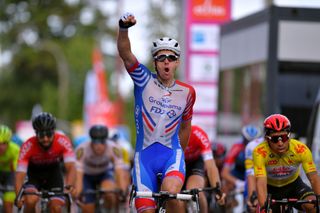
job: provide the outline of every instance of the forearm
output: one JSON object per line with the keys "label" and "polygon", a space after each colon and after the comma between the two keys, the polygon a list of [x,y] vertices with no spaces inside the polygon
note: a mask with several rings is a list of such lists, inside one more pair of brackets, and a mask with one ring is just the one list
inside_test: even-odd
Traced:
{"label": "forearm", "polygon": [[248,196],[249,195],[248,197],[250,197],[255,190],[256,192],[256,186],[255,179],[254,175],[248,175],[247,178]]}
{"label": "forearm", "polygon": [[15,177],[15,191],[17,195],[18,195],[18,194],[20,190],[23,185],[26,174],[25,172],[16,172]]}
{"label": "forearm", "polygon": [[76,171],[76,180],[75,187],[77,191],[78,192],[80,193],[83,189],[83,172],[81,171]]}
{"label": "forearm", "polygon": [[260,206],[263,206],[265,203],[267,196],[267,181],[266,177],[260,177],[256,179],[257,191],[258,201]]}
{"label": "forearm", "polygon": [[122,177],[124,177],[124,172],[122,168],[116,168],[115,172],[116,182],[118,187],[125,192],[126,190],[127,192],[126,179]]}
{"label": "forearm", "polygon": [[179,134],[180,144],[183,150],[185,150],[185,148],[186,148],[188,144],[191,131],[191,121],[186,121],[188,122],[182,122],[181,125],[179,132]]}
{"label": "forearm", "polygon": [[66,172],[65,185],[68,185],[75,186],[77,173],[76,171],[75,164],[73,163],[67,163],[65,164]]}
{"label": "forearm", "polygon": [[117,45],[119,54],[123,61],[127,69],[135,63],[135,58],[131,51],[131,46],[128,33],[128,30],[119,30],[117,42]]}
{"label": "forearm", "polygon": [[229,166],[224,166],[221,172],[221,175],[223,179],[230,183],[234,185],[236,185],[237,178],[232,175],[231,176],[231,172]]}
{"label": "forearm", "polygon": [[217,168],[213,159],[212,159],[205,161],[205,165],[207,170],[207,173],[210,184],[211,185],[209,186],[216,187],[217,182],[221,187],[221,185],[218,168]]}
{"label": "forearm", "polygon": [[307,174],[307,176],[309,180],[313,190],[316,195],[320,195],[320,179],[317,173],[318,172],[313,172],[315,173]]}

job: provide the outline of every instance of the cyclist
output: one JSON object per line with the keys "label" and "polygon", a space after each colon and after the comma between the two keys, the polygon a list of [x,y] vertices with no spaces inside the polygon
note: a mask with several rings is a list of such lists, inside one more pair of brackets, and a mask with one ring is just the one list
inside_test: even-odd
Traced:
{"label": "cyclist", "polygon": [[3,199],[2,197],[3,203],[3,209],[5,213],[9,213],[13,212],[13,206],[15,197],[14,186],[14,176],[17,164],[19,153],[19,146],[11,140],[12,136],[12,132],[8,126],[4,125],[0,125],[0,186],[3,187]]}
{"label": "cyclist", "polygon": [[[311,152],[307,146],[300,141],[290,138],[290,131],[291,125],[289,119],[285,116],[281,114],[273,114],[266,118],[264,122],[265,136],[265,141],[263,142],[255,148],[253,153],[254,165],[254,172],[256,179],[258,198],[259,204],[263,213],[266,210],[264,205],[267,197],[267,193],[271,194],[273,199],[291,198],[304,199],[315,199],[315,194],[320,195],[320,182],[315,163],[314,163]],[[312,189],[301,180],[300,175],[300,166],[301,164],[311,184]],[[311,204],[296,205],[296,208],[309,212],[315,212],[315,207]],[[279,212],[279,208],[272,206],[272,213]]]}
{"label": "cyclist", "polygon": [[[70,139],[65,135],[55,132],[56,126],[56,118],[49,113],[45,112],[42,112],[33,118],[32,123],[33,128],[35,131],[35,136],[33,136],[24,142],[21,147],[19,157],[15,181],[15,186],[16,194],[18,195],[23,186],[26,192],[35,192],[43,190],[59,192],[69,192],[73,188],[76,175],[75,164],[75,158]],[[16,204],[20,208],[24,205],[25,212],[35,212],[36,204],[39,200],[39,196],[29,195],[23,195],[21,200],[17,200]],[[54,196],[50,198],[49,205],[50,212],[61,212],[66,202],[64,196]],[[63,169],[61,166],[61,160],[63,160],[66,173],[64,178],[63,173]],[[27,176],[27,180],[24,184],[26,176]]]}
{"label": "cyclist", "polygon": [[[188,145],[185,150],[186,172],[186,178],[185,187],[186,189],[201,188],[205,187],[206,183],[206,176],[207,174],[210,186],[216,187],[217,182],[221,187],[219,172],[212,155],[211,144],[209,140],[208,136],[204,130],[198,126],[192,125],[190,138]],[[208,212],[208,205],[205,194],[202,192],[200,192],[199,197],[200,208],[200,212]],[[221,198],[218,194],[216,197],[220,205],[224,204],[225,194],[222,194]]]}
{"label": "cyclist", "polygon": [[[191,122],[193,111],[193,107],[195,100],[195,91],[193,87],[174,78],[174,74],[179,64],[181,50],[177,41],[171,38],[166,37],[158,39],[154,41],[151,51],[154,62],[156,73],[152,73],[148,68],[138,62],[131,50],[130,42],[128,34],[128,28],[136,24],[136,19],[131,13],[125,13],[119,20],[119,30],[117,42],[119,54],[128,72],[134,83],[136,129],[137,133],[133,172],[133,181],[138,191],[158,191],[157,174],[162,172],[161,190],[167,191],[171,193],[176,193],[180,191],[184,182],[185,169],[184,168],[184,155],[183,151],[187,145],[189,138],[191,127]],[[136,198],[135,203],[138,212],[154,212],[156,207],[154,199],[142,198]],[[180,203],[171,199],[167,204],[168,209],[176,212]]]}
{"label": "cyclist", "polygon": [[121,179],[125,181],[126,187],[127,185],[128,189],[131,184],[131,174],[130,172],[132,168],[133,150],[130,141],[128,140],[123,136],[120,133],[117,129],[112,129],[109,137],[114,143],[118,145],[121,151],[122,157],[124,164],[123,173],[121,177]]}
{"label": "cyclist", "polygon": [[211,148],[215,163],[218,169],[220,176],[224,163],[227,150],[224,144],[218,142],[214,142],[211,144]]}
{"label": "cyclist", "polygon": [[238,143],[233,144],[228,152],[226,157],[224,166],[222,170],[221,175],[223,179],[226,184],[226,188],[227,192],[233,191],[236,192],[236,199],[238,204],[234,211],[235,212],[241,211],[243,207],[243,200],[245,193],[240,192],[244,192],[245,186],[245,147],[248,142],[260,136],[261,132],[259,128],[251,124],[249,124],[242,127],[241,132],[242,140]]}
{"label": "cyclist", "polygon": [[253,159],[253,151],[255,147],[264,141],[264,137],[260,137],[256,139],[255,139],[247,144],[245,148],[245,163],[246,175],[246,179],[247,185],[246,183],[248,197],[247,195],[247,203],[246,201],[248,211],[253,213],[256,212],[256,207],[258,203],[256,193],[256,180],[254,176]]}
{"label": "cyclist", "polygon": [[[110,140],[108,140],[108,129],[106,126],[97,124],[92,126],[89,130],[89,134],[91,140],[80,144],[75,150],[77,159],[76,165],[77,169],[76,193],[76,197],[80,197],[80,193],[84,191],[81,208],[84,213],[86,212],[90,213],[95,211],[95,204],[96,194],[85,194],[85,192],[97,190],[115,190],[119,188],[125,193],[127,189],[122,178],[123,176],[123,169],[124,165],[122,160],[120,148]],[[116,194],[105,194],[105,207],[108,209],[116,209],[117,200],[116,199]],[[120,179],[115,180],[114,172]],[[118,187],[116,182],[116,181],[118,181]]]}

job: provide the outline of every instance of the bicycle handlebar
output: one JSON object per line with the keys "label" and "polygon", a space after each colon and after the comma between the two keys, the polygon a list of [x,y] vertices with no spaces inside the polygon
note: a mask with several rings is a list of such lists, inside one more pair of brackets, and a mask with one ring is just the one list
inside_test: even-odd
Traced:
{"label": "bicycle handlebar", "polygon": [[135,193],[134,191],[134,196],[140,197],[159,198],[159,197],[171,199],[188,200],[192,200],[194,195],[190,194],[176,193],[178,194],[170,194],[169,192],[165,191],[161,191],[158,193],[150,192],[140,191],[136,191]]}

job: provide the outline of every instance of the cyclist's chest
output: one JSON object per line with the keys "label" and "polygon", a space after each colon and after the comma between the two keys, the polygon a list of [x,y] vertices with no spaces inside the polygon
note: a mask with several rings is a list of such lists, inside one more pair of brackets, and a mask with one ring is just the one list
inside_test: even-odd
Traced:
{"label": "cyclist's chest", "polygon": [[186,106],[187,93],[184,89],[180,87],[174,86],[170,88],[165,88],[162,86],[157,84],[152,81],[150,81],[146,86],[144,90],[141,95],[144,107],[146,111],[150,116],[155,117],[163,117],[169,119],[179,116],[182,114]]}
{"label": "cyclist's chest", "polygon": [[299,157],[293,153],[287,153],[286,155],[280,156],[270,153],[267,159],[266,160],[266,164],[267,172],[272,176],[278,176],[276,177],[283,176],[288,176],[296,172],[299,168],[301,161]]}

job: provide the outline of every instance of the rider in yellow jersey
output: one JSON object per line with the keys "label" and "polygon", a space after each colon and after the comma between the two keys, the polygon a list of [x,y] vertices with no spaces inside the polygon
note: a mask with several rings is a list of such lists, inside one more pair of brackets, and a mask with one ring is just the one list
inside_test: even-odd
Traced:
{"label": "rider in yellow jersey", "polygon": [[[291,125],[289,120],[286,116],[279,114],[273,114],[265,119],[264,123],[265,133],[265,141],[263,142],[255,148],[253,153],[254,167],[254,174],[256,178],[257,189],[259,205],[260,205],[263,213],[264,209],[264,206],[268,193],[272,195],[272,199],[294,198],[301,199],[316,199],[315,194],[320,195],[320,180],[314,163],[312,158],[312,154],[306,145],[299,141],[290,138],[290,129]],[[301,180],[299,173],[301,164],[311,184],[312,189]],[[295,208],[309,212],[315,212],[314,204],[305,204],[301,205],[296,205]],[[279,206],[272,206],[272,213],[279,212]]]}
{"label": "rider in yellow jersey", "polygon": [[14,186],[14,174],[16,169],[19,152],[19,146],[11,141],[12,133],[8,126],[0,125],[0,185],[5,189],[3,193],[3,204],[5,213],[9,213],[13,212],[13,205],[15,197]]}

